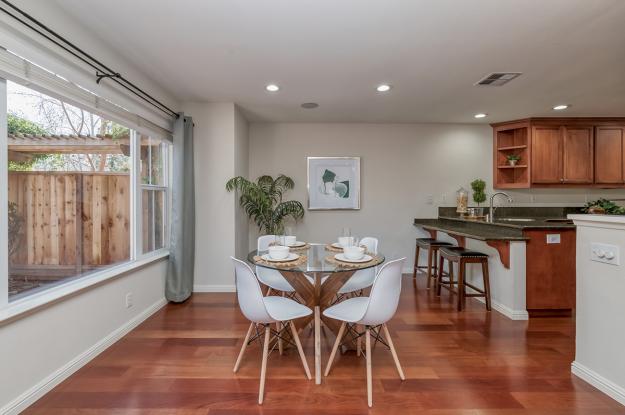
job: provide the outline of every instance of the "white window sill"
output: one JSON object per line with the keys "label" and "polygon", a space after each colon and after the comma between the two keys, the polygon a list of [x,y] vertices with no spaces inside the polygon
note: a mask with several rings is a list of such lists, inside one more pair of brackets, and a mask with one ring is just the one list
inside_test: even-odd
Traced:
{"label": "white window sill", "polygon": [[89,275],[66,283],[15,301],[10,303],[0,310],[0,325],[21,315],[32,311],[49,303],[54,302],[105,281],[122,275],[156,261],[160,260],[169,256],[169,250],[164,249],[147,254],[136,260],[124,263]]}

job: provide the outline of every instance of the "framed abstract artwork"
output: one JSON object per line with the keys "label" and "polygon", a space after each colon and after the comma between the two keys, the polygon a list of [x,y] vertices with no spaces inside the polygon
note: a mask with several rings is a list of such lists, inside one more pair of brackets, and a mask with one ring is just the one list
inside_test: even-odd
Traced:
{"label": "framed abstract artwork", "polygon": [[356,210],[360,209],[360,157],[308,157],[308,210],[334,210],[341,209]]}

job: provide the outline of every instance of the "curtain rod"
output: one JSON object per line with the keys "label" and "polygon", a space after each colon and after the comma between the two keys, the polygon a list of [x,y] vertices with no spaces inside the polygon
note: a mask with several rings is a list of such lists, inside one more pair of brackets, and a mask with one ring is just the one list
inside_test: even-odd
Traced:
{"label": "curtain rod", "polygon": [[122,87],[161,111],[173,117],[178,118],[178,113],[171,109],[161,102],[131,82],[126,79],[119,73],[113,70],[96,59],[39,21],[6,0],[0,0],[2,2],[20,14],[31,23],[16,15],[0,5],[0,10],[6,14],[70,54],[95,70],[96,83],[99,84],[103,78],[109,78]]}

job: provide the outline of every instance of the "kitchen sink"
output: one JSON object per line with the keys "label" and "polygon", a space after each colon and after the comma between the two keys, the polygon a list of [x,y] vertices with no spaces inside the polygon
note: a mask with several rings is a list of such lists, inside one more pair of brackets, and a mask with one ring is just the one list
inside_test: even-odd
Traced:
{"label": "kitchen sink", "polygon": [[497,218],[494,220],[498,221],[513,222],[530,222],[535,221],[535,219],[529,218]]}

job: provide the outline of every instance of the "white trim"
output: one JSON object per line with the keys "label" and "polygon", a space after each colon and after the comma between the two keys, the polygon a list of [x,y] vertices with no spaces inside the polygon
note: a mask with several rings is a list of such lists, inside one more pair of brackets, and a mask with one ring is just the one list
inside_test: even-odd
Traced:
{"label": "white trim", "polygon": [[142,216],[142,197],[140,179],[141,181],[141,164],[140,139],[136,130],[131,130],[130,135],[130,146],[131,168],[130,176],[131,190],[131,210],[132,214],[130,238],[131,238],[131,249],[132,259],[138,259],[143,253],[142,241],[143,243],[142,232],[143,219]]}
{"label": "white trim", "polygon": [[232,292],[236,292],[236,288],[235,285],[194,285],[193,292],[206,293],[215,293],[226,292],[230,293]]}
{"label": "white trim", "polygon": [[0,309],[5,308],[8,303],[8,277],[9,273],[8,248],[8,211],[3,210],[8,207],[8,156],[7,133],[7,89],[6,80],[0,78],[0,177],[0,207],[0,240]]}
{"label": "white trim", "polygon": [[[491,299],[491,308],[496,311],[503,315],[512,320],[520,321],[529,320],[529,314],[527,310],[515,310],[510,308],[503,304]],[[474,299],[482,303],[486,303],[485,302],[484,298],[477,297]]]}
{"label": "white trim", "polygon": [[571,365],[571,372],[576,376],[585,381],[621,404],[625,406],[625,388],[624,388],[605,378],[594,371],[574,360]]}
{"label": "white trim", "polygon": [[18,414],[36,401],[93,359],[144,321],[167,304],[166,298],[161,298],[142,312],[121,326],[92,346],[44,379],[2,408],[0,408],[0,413],[5,414]]}
{"label": "white trim", "polygon": [[0,324],[52,302],[54,302],[80,291],[101,283],[105,281],[122,275],[169,256],[169,250],[159,250],[151,253],[134,261],[131,261],[115,266],[106,269],[43,291],[8,304],[5,308],[0,310]]}

